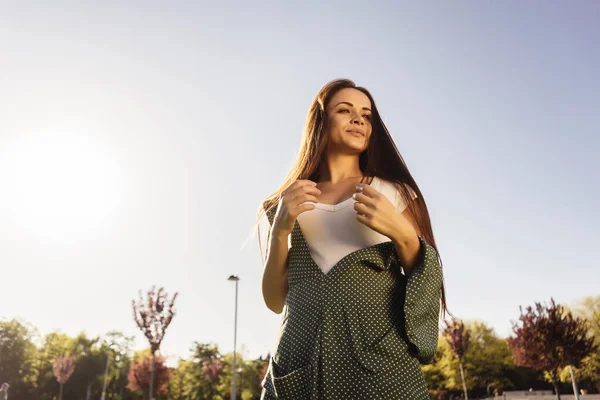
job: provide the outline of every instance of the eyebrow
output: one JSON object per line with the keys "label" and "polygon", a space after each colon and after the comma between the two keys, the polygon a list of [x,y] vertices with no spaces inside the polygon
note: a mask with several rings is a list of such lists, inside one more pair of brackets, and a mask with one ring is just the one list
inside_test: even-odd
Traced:
{"label": "eyebrow", "polygon": [[[340,105],[341,104],[345,104],[351,107],[355,106],[352,103],[344,101],[343,101],[339,103],[334,106],[334,108]],[[371,111],[368,107],[363,107],[362,109],[364,110]]]}

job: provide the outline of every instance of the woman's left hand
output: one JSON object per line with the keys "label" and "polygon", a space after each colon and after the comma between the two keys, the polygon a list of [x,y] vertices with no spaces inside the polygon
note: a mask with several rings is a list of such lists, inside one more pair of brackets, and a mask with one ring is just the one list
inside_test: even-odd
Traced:
{"label": "woman's left hand", "polygon": [[353,196],[355,201],[354,208],[357,212],[357,220],[367,226],[379,233],[390,238],[394,243],[399,243],[413,241],[417,234],[416,230],[411,223],[402,213],[397,211],[393,204],[387,198],[387,197],[369,185],[359,184],[357,187],[357,191]]}

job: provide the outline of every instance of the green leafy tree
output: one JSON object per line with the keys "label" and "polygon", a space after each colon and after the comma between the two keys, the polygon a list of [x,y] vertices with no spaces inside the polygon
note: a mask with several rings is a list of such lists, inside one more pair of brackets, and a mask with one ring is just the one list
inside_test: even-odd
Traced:
{"label": "green leafy tree", "polygon": [[168,391],[172,400],[199,400],[204,398],[198,388],[197,372],[198,368],[197,364],[190,360],[180,359],[176,368],[171,371],[171,378],[168,384]]}
{"label": "green leafy tree", "polygon": [[[600,296],[593,297],[589,296],[576,304],[576,306],[571,311],[577,316],[587,321],[589,329],[588,336],[594,339],[594,348],[588,357],[584,358],[580,368],[574,368],[574,375],[581,386],[595,392],[600,392]],[[571,375],[569,367],[565,367],[560,374],[560,382],[571,382]]]}
{"label": "green leafy tree", "polygon": [[[244,400],[255,399],[259,400],[261,391],[261,374],[265,364],[265,360],[246,360],[243,355],[237,352],[236,357],[237,380],[236,378],[236,398]],[[218,392],[223,399],[229,399],[231,395],[232,367],[233,361],[233,353],[229,353],[223,356],[224,365],[218,387]]]}
{"label": "green leafy tree", "polygon": [[[77,359],[77,367],[71,379],[70,387],[80,399],[82,396],[86,400],[91,400],[92,394],[97,398],[100,393],[100,381],[104,368],[106,357],[100,346],[98,337],[90,338],[82,331],[72,342],[72,349],[71,354],[76,355]],[[96,389],[93,393],[91,389]]]}
{"label": "green leafy tree", "polygon": [[455,318],[449,323],[445,322],[446,326],[443,333],[445,338],[456,358],[459,364],[465,399],[468,400],[468,395],[463,365],[464,357],[470,344],[470,334],[467,328],[463,322]]}
{"label": "green leafy tree", "polygon": [[169,384],[169,393],[175,399],[197,400],[214,399],[221,399],[218,388],[221,375],[220,373],[207,376],[206,372],[208,365],[204,362],[208,361],[212,365],[212,360],[216,360],[222,358],[217,345],[211,343],[203,343],[195,342],[190,350],[190,357],[188,360],[180,359],[177,368],[174,369],[172,378]]}
{"label": "green leafy tree", "polygon": [[53,400],[58,387],[53,371],[53,366],[54,360],[63,355],[71,353],[73,347],[71,338],[65,334],[56,332],[52,332],[44,336],[40,347],[32,364],[36,372],[35,387],[36,399],[43,400]]}
{"label": "green leafy tree", "polygon": [[[134,339],[132,336],[127,336],[120,332],[116,331],[110,331],[104,337],[101,347],[101,351],[109,360],[109,366],[108,373],[106,377],[106,388],[105,399],[123,399],[124,393],[129,390],[125,388],[128,383],[128,375],[132,361],[132,350]],[[104,385],[104,378],[102,384]]]}
{"label": "green leafy tree", "polygon": [[36,378],[36,372],[34,366],[34,361],[37,353],[37,349],[33,342],[33,333],[32,329],[23,323],[14,319],[9,321],[0,321],[0,374],[1,382],[6,382],[10,384],[10,388],[11,400],[27,400],[35,397],[34,387]]}
{"label": "green leafy tree", "polygon": [[493,329],[482,322],[477,321],[469,325],[470,337],[470,343],[465,357],[466,361],[465,367],[468,374],[468,383],[469,387],[480,390],[485,389],[489,386],[496,388],[510,389],[514,388],[512,383],[507,377],[507,371],[515,367],[512,358],[512,353],[505,339],[501,339],[494,333]]}
{"label": "green leafy tree", "polygon": [[421,367],[426,381],[427,387],[431,390],[438,391],[448,387],[447,380],[447,374],[445,374],[442,364],[442,360],[446,354],[450,355],[451,351],[445,338],[440,337],[438,341],[438,345],[433,359],[431,363]]}

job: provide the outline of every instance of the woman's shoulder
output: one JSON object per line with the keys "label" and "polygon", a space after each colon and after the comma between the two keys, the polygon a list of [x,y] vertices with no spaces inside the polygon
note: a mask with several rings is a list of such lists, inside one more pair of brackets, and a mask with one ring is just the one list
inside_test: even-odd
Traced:
{"label": "woman's shoulder", "polygon": [[[397,192],[399,191],[396,183],[392,181],[376,176],[374,176],[373,179],[372,184],[375,188],[379,187],[379,188],[387,190],[391,192]],[[403,185],[408,191],[411,195],[413,199],[417,197],[416,193],[407,183],[403,183]]]}
{"label": "woman's shoulder", "polygon": [[[397,207],[401,207],[403,210],[406,206],[406,202],[407,194],[402,193],[398,188],[394,182],[375,176],[372,182],[372,186],[387,197],[389,201]],[[419,197],[416,193],[408,184],[404,183],[403,186],[405,187],[412,199]]]}

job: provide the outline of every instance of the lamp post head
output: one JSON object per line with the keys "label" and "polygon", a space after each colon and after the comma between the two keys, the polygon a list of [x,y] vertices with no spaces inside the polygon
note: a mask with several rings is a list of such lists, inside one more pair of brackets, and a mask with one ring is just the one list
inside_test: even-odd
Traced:
{"label": "lamp post head", "polygon": [[239,281],[239,277],[235,275],[230,275],[228,279],[230,281]]}

